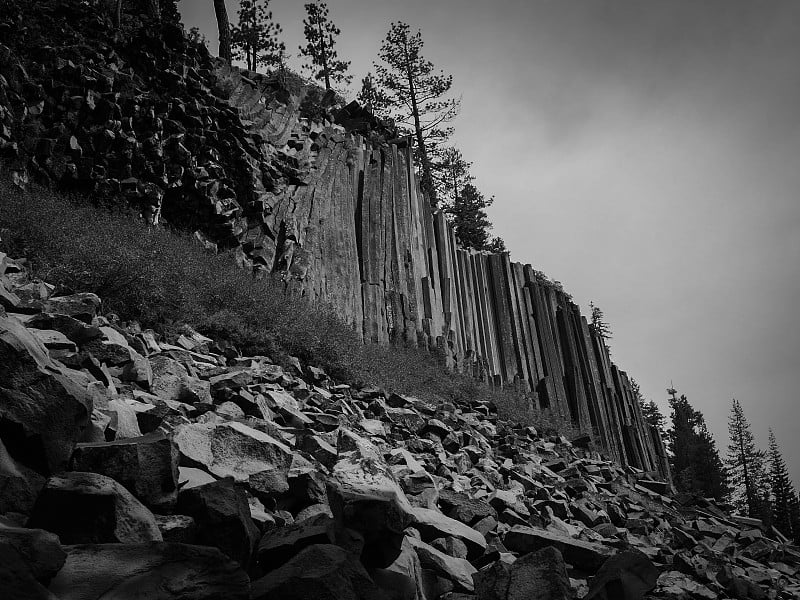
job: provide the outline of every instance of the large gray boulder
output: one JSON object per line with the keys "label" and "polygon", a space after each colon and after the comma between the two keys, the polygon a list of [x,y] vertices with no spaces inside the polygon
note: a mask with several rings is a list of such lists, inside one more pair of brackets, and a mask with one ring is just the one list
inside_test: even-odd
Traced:
{"label": "large gray boulder", "polygon": [[216,547],[232,559],[247,568],[259,537],[259,531],[251,517],[249,505],[243,492],[236,487],[231,478],[221,480],[182,490],[179,495],[177,509],[179,513],[193,518],[197,526],[197,543]]}
{"label": "large gray boulder", "polygon": [[181,425],[176,428],[174,438],[181,455],[181,462],[186,466],[200,466],[218,478],[231,477],[237,482],[248,484],[254,493],[273,496],[289,490],[287,478],[292,459],[292,450],[284,443],[265,433],[238,422],[231,421],[219,423],[198,423]]}
{"label": "large gray boulder", "polygon": [[74,371],[51,359],[42,343],[16,319],[2,316],[0,320],[0,437],[11,455],[19,462],[45,474],[63,470],[67,465],[75,444],[89,425],[94,404],[89,389],[92,378],[79,371]]}
{"label": "large gray boulder", "polygon": [[113,599],[182,600],[248,600],[249,579],[241,568],[216,549],[175,543],[153,542],[134,544],[94,544],[66,546],[66,563],[50,585],[50,589],[59,600],[109,600]]}
{"label": "large gray boulder", "polygon": [[570,582],[561,553],[555,547],[549,546],[523,556],[513,562],[500,560],[478,572],[474,577],[477,600],[569,600],[573,597]]}
{"label": "large gray boulder", "polygon": [[67,472],[50,477],[38,498],[28,522],[28,527],[42,528],[57,534],[63,543],[136,543],[150,541],[161,541],[162,537],[153,514],[121,485],[109,477],[94,473]]}
{"label": "large gray boulder", "polygon": [[386,595],[378,588],[357,558],[339,546],[324,544],[308,546],[284,565],[252,583],[251,600],[382,600]]}
{"label": "large gray boulder", "polygon": [[584,541],[553,533],[546,530],[516,525],[505,535],[503,542],[509,550],[521,553],[529,553],[551,545],[560,551],[566,561],[580,570],[592,573],[596,572],[607,558],[612,554],[611,549],[599,544]]}
{"label": "large gray boulder", "polygon": [[178,484],[178,451],[173,441],[159,431],[140,437],[117,440],[109,442],[77,444],[73,459],[73,466],[75,470],[99,473],[112,478],[123,485],[138,499],[146,505],[155,509],[166,509],[173,506],[177,500]]}

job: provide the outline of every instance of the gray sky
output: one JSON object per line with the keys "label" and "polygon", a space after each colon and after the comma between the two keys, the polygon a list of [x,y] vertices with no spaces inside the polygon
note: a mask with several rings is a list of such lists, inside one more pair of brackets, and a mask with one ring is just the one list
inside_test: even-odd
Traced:
{"label": "gray sky", "polygon": [[[422,29],[427,57],[454,76],[454,90],[463,97],[454,140],[473,165],[479,189],[497,198],[489,212],[497,234],[505,239],[514,260],[528,262],[564,284],[585,312],[591,299],[603,309],[615,335],[611,343],[614,358],[668,414],[665,390],[671,383],[704,413],[723,455],[727,447],[727,417],[733,396],[741,402],[759,443],[766,448],[768,426],[774,429],[796,483],[800,484],[800,393],[800,326],[796,316],[800,287],[800,3],[794,1],[708,0],[329,0],[332,20],[341,28],[340,57],[351,60],[356,83],[368,71],[391,21],[400,20]],[[284,29],[288,51],[295,55],[302,36],[303,3],[297,0],[271,0],[271,10]],[[199,25],[216,52],[216,31],[211,0],[182,0],[179,6],[187,26]],[[236,1],[228,0],[231,22],[236,20]]]}

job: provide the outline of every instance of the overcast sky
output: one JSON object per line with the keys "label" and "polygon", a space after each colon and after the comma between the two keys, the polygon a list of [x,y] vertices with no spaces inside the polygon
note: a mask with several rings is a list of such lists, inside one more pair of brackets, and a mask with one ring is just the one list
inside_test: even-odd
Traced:
{"label": "overcast sky", "polygon": [[[356,83],[369,70],[391,21],[400,20],[422,30],[427,58],[454,76],[454,90],[463,97],[454,142],[474,165],[478,188],[497,199],[489,214],[515,260],[529,263],[562,282],[586,313],[589,300],[602,307],[614,333],[611,345],[614,358],[668,414],[665,390],[671,383],[704,413],[723,455],[727,447],[727,417],[733,397],[741,402],[759,443],[766,448],[768,426],[774,429],[796,481],[800,485],[800,323],[797,317],[800,288],[800,3],[795,1],[709,0],[329,0],[331,18],[341,29],[339,56],[351,61]],[[302,33],[303,6],[299,0],[271,0],[271,10],[284,29],[288,51],[296,56]],[[186,25],[201,27],[216,53],[217,37],[211,0],[182,0],[179,5]],[[228,0],[230,19],[235,22],[237,2]]]}

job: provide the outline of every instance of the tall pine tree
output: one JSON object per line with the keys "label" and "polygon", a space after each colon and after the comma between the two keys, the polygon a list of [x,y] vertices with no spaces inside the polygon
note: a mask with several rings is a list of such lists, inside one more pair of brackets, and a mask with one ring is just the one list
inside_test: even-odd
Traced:
{"label": "tall pine tree", "polygon": [[473,184],[469,183],[463,187],[452,205],[445,206],[444,211],[454,228],[456,238],[462,247],[480,251],[499,252],[505,251],[504,242],[499,238],[490,238],[489,233],[492,227],[485,210],[495,201],[493,197],[487,199]]}
{"label": "tall pine tree", "polygon": [[458,114],[460,100],[446,98],[452,88],[452,76],[440,71],[436,73],[433,63],[422,56],[423,41],[420,30],[412,34],[408,23],[397,22],[392,24],[379,52],[380,63],[376,63],[377,82],[390,102],[392,116],[400,126],[410,130],[416,141],[415,153],[421,169],[422,187],[432,205],[437,206],[437,196],[432,173],[432,155],[438,146],[452,134],[452,128],[446,125]]}
{"label": "tall pine tree", "polygon": [[732,501],[738,510],[747,516],[770,521],[771,517],[769,509],[769,480],[765,467],[765,453],[757,448],[751,430],[740,403],[733,398],[728,427],[730,440],[726,460],[726,464],[732,491]]}
{"label": "tall pine tree", "polygon": [[726,473],[713,438],[707,428],[702,413],[691,406],[684,394],[678,398],[676,390],[669,388],[672,427],[667,432],[667,445],[670,455],[670,466],[677,491],[714,498],[721,501],[726,499],[728,492]]}
{"label": "tall pine tree", "polygon": [[238,60],[243,60],[250,71],[257,71],[260,66],[274,67],[282,64],[285,54],[285,44],[278,39],[282,32],[282,28],[273,18],[272,12],[268,10],[270,0],[240,0],[240,5],[238,13],[239,19],[238,25],[231,30],[231,44],[234,51],[232,56]]}
{"label": "tall pine tree", "polygon": [[783,457],[772,429],[769,429],[769,448],[768,452],[769,472],[772,496],[773,525],[790,539],[796,540],[800,538],[800,507],[796,491],[792,483]]}
{"label": "tall pine tree", "polygon": [[432,159],[432,171],[433,183],[437,191],[437,197],[442,205],[452,207],[457,200],[460,193],[464,186],[473,182],[474,178],[470,172],[472,163],[465,160],[459,149],[452,147],[442,149],[437,156]]}
{"label": "tall pine tree", "polygon": [[351,82],[352,76],[347,74],[351,62],[339,60],[335,47],[336,39],[341,32],[329,18],[329,9],[323,1],[304,4],[307,16],[303,21],[304,33],[307,43],[299,48],[300,54],[309,60],[302,67],[311,73],[313,78],[319,81],[323,81],[327,91],[332,88],[331,82],[347,85]]}

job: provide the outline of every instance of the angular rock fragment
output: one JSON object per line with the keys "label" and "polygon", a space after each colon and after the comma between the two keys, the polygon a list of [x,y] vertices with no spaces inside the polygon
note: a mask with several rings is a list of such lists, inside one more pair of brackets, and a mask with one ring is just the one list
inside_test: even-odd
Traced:
{"label": "angular rock fragment", "polygon": [[87,471],[102,474],[112,478],[127,488],[136,498],[149,507],[162,509],[172,507],[177,500],[178,482],[178,451],[174,443],[161,432],[155,432],[144,436],[102,443],[77,444],[73,458],[73,467],[79,471]]}
{"label": "angular rock fragment", "polygon": [[347,534],[346,530],[353,530],[363,538],[362,562],[368,567],[386,568],[400,555],[404,528],[413,521],[413,510],[402,490],[394,480],[388,467],[373,459],[356,455],[338,461],[329,480],[328,497],[337,527],[337,539]]}
{"label": "angular rock fragment", "polygon": [[92,380],[82,372],[73,371],[51,360],[42,344],[18,320],[0,316],[0,437],[11,456],[21,463],[43,473],[58,471],[66,467],[74,446],[88,426],[94,403],[88,389]]}
{"label": "angular rock fragment", "polygon": [[247,483],[254,493],[273,496],[289,490],[287,478],[292,459],[292,450],[280,441],[267,434],[237,422],[225,422],[205,424],[201,423],[181,425],[176,428],[174,439],[182,457],[182,464],[201,466],[217,477],[232,477],[238,482]]}
{"label": "angular rock fragment", "polygon": [[137,500],[121,485],[109,477],[94,473],[67,472],[50,477],[37,500],[27,524],[28,527],[39,528],[56,533],[64,544],[83,543],[135,543],[149,541],[161,541],[162,537],[152,513]]}
{"label": "angular rock fragment", "polygon": [[248,566],[259,537],[259,532],[250,515],[250,509],[246,498],[242,492],[236,488],[232,479],[228,478],[181,490],[176,508],[179,513],[192,517],[197,525],[197,543],[215,547],[243,566]]}
{"label": "angular rock fragment", "polygon": [[67,557],[65,565],[51,583],[50,590],[60,600],[104,600],[112,598],[140,598],[150,600],[249,600],[249,579],[241,568],[217,549],[176,543],[152,542],[132,544],[90,544],[66,546]]}
{"label": "angular rock fragment", "polygon": [[612,553],[610,549],[602,545],[583,541],[552,533],[544,530],[521,526],[514,526],[504,537],[503,542],[508,549],[516,552],[525,553],[532,552],[547,546],[552,546],[558,549],[566,561],[577,568],[590,572],[595,572]]}
{"label": "angular rock fragment", "polygon": [[558,550],[550,545],[537,551],[526,554],[513,562],[502,560],[480,570],[475,576],[475,589],[477,600],[572,600],[572,591],[563,558]]}
{"label": "angular rock fragment", "polygon": [[306,548],[292,558],[289,562],[260,579],[252,582],[251,600],[309,600],[313,599],[326,600],[382,600],[387,598],[375,584],[359,561],[351,554],[339,546],[327,544],[317,544]]}
{"label": "angular rock fragment", "polygon": [[584,600],[638,600],[655,587],[659,575],[659,571],[652,562],[642,552],[632,549],[614,555],[605,561],[591,581],[589,591]]}
{"label": "angular rock fragment", "polygon": [[411,512],[413,520],[413,526],[420,531],[423,540],[432,540],[444,536],[453,536],[463,541],[467,546],[470,559],[481,555],[486,548],[486,541],[483,535],[471,527],[447,516],[435,510],[419,507],[414,507]]}

